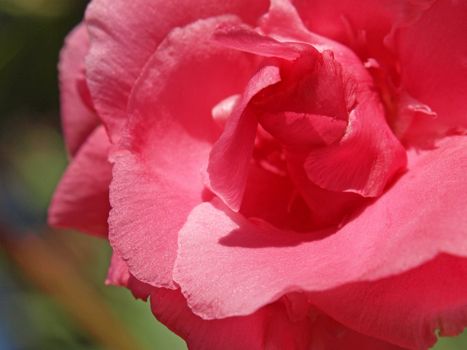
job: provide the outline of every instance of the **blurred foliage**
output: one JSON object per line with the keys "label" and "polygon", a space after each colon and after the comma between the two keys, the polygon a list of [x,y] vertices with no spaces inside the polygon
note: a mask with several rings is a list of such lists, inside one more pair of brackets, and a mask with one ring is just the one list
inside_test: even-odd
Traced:
{"label": "blurred foliage", "polygon": [[[11,228],[11,232],[5,232],[11,241],[16,234],[13,245],[0,245],[0,350],[109,349],[110,342],[88,329],[102,318],[114,322],[98,326],[100,333],[108,337],[116,337],[113,324],[120,325],[127,333],[127,339],[136,339],[132,349],[186,349],[184,342],[155,320],[147,303],[137,301],[123,288],[107,287],[103,285],[110,256],[110,248],[105,241],[73,232],[47,232],[45,217],[50,198],[67,162],[60,130],[57,73],[56,68],[60,49],[66,34],[81,20],[87,1],[83,0],[0,0],[0,225]],[[455,338],[442,338],[435,350],[461,350],[467,348],[467,335]],[[96,304],[102,312],[94,315],[100,319],[83,321],[76,314],[76,304],[92,313]],[[27,245],[29,233],[35,233],[32,249]]]}
{"label": "blurred foliage", "polygon": [[[4,221],[11,227],[29,233],[32,229],[36,234],[45,231],[46,210],[54,189],[66,165],[66,155],[59,130],[51,123],[37,119],[31,114],[28,124],[26,116],[20,123],[13,119],[6,123],[7,127],[0,130],[1,141],[0,146],[4,166],[0,175],[6,183],[2,196],[10,192],[15,204],[7,203],[14,213],[8,217],[0,217],[0,222]],[[20,267],[2,254],[0,260],[0,311],[0,326],[8,336],[10,343],[8,347],[2,347],[0,342],[0,349],[48,350],[61,349],[104,349],[68,313],[50,292],[44,290]],[[124,326],[131,335],[142,344],[137,349],[187,349],[184,343],[155,320],[147,303],[135,300],[125,288],[107,287],[103,283],[110,257],[110,248],[105,241],[77,233],[67,232],[47,233],[51,238],[54,247],[62,253],[65,252],[73,264],[103,303],[110,307],[115,316]],[[0,216],[8,214],[0,204]],[[38,256],[37,264],[47,263]],[[83,298],[78,292],[73,298]]]}
{"label": "blurred foliage", "polygon": [[[84,308],[94,305],[82,294],[71,295],[69,302],[61,300],[56,291],[64,290],[63,282],[75,283],[83,293],[87,291],[104,310],[109,310],[108,318],[121,325],[131,339],[135,339],[134,349],[186,349],[184,342],[155,320],[147,303],[136,301],[126,289],[104,286],[104,282],[111,250],[105,241],[72,232],[47,232],[46,221],[47,207],[54,189],[66,166],[67,159],[61,134],[57,77],[58,55],[66,35],[82,18],[87,0],[0,0],[0,228],[10,227],[10,232],[0,232],[0,237],[6,233],[9,240],[14,239],[15,245],[0,244],[0,350],[69,350],[117,349],[102,344],[110,344],[90,332],[74,314],[72,305],[78,302]],[[34,257],[37,252],[25,253],[27,237],[31,232],[49,255]],[[57,258],[82,277],[67,276],[63,268],[46,267]],[[108,332],[101,326],[101,333],[118,338],[111,324],[107,324]],[[36,272],[45,270],[46,274],[42,277]],[[34,263],[44,270],[34,270]]]}

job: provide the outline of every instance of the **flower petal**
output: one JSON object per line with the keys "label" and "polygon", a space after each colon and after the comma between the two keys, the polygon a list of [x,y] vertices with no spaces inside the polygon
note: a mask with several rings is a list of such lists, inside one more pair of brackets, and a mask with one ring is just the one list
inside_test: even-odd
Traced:
{"label": "flower petal", "polygon": [[[400,273],[425,262],[442,252],[467,256],[465,233],[467,225],[467,158],[463,156],[467,142],[467,137],[453,137],[442,142],[437,149],[414,157],[407,173],[376,201],[344,226],[321,240],[316,240],[316,233],[302,234],[282,231],[256,225],[216,204],[204,203],[195,208],[180,233],[179,250],[174,275],[193,311],[205,318],[215,318],[247,314],[293,290],[319,291],[335,287],[346,283],[378,279],[390,275]],[[411,248],[416,247],[417,255]]]}
{"label": "flower petal", "polygon": [[[233,20],[230,16],[197,21],[187,27],[174,29],[160,46],[146,66],[133,90],[129,106],[130,114],[128,128],[117,151],[112,156],[114,163],[114,177],[111,187],[110,241],[113,248],[127,263],[131,274],[140,281],[152,285],[173,288],[172,271],[176,255],[178,234],[192,208],[204,200],[204,183],[201,170],[206,168],[208,157],[212,144],[219,134],[219,129],[211,116],[211,108],[222,99],[239,91],[246,82],[254,67],[248,56],[219,46],[212,42],[211,37],[218,24]],[[237,75],[229,74],[236,69]]]}
{"label": "flower petal", "polygon": [[391,0],[363,0],[359,2],[359,6],[355,6],[355,2],[351,0],[318,0],[314,1],[302,0],[294,0],[292,1],[304,23],[311,31],[337,41],[349,47],[361,57],[375,57],[383,61],[388,58],[386,49],[383,44],[384,37],[390,32],[392,24],[397,20],[401,10],[401,4],[407,5],[407,1]]}
{"label": "flower petal", "polygon": [[355,332],[343,326],[315,309],[308,318],[305,312],[304,317],[291,319],[287,309],[282,301],[264,307],[250,315],[241,317],[234,317],[218,320],[204,320],[193,314],[187,306],[186,301],[179,290],[155,289],[151,296],[151,304],[153,312],[158,319],[187,341],[189,348],[194,350],[241,349],[249,350],[272,349],[300,350],[307,349],[337,350],[346,349],[373,350],[402,350],[401,348]]}
{"label": "flower petal", "polygon": [[95,106],[110,132],[112,139],[118,134],[127,117],[127,105],[132,88],[144,66],[155,50],[173,28],[184,26],[198,19],[206,18],[223,14],[233,14],[238,15],[248,23],[253,23],[258,16],[266,10],[268,2],[264,0],[252,2],[246,0],[222,2],[214,0],[202,0],[194,2],[190,0],[170,1],[157,1],[135,0],[130,3],[125,0],[97,0],[91,2],[86,14],[86,19],[91,39],[91,48],[87,60],[87,73],[89,85]]}
{"label": "flower petal", "polygon": [[107,218],[110,210],[109,199],[109,190],[112,168],[107,158],[110,147],[109,139],[104,128],[100,125],[90,136],[80,149],[66,171],[56,190],[49,209],[49,224],[54,227],[78,229],[95,235],[106,236],[108,231]]}
{"label": "flower petal", "polygon": [[270,37],[264,36],[256,32],[252,29],[242,26],[237,26],[233,27],[222,27],[217,30],[213,36],[214,40],[227,47],[265,57],[274,57],[292,61],[298,58],[304,50],[301,46],[293,43],[286,43],[277,41]]}
{"label": "flower petal", "polygon": [[405,167],[406,161],[405,150],[393,134],[385,122],[382,106],[375,99],[370,97],[367,101],[359,103],[355,109],[350,113],[349,122],[346,133],[339,143],[310,151],[305,162],[305,169],[308,177],[312,182],[325,189],[333,191],[354,192],[366,197],[375,197],[380,195],[394,175]]}
{"label": "flower petal", "polygon": [[122,286],[128,288],[131,292],[135,298],[140,299],[146,301],[154,289],[155,288],[138,280],[133,276],[129,272],[127,264],[115,251],[112,255],[107,277],[105,281],[107,285]]}
{"label": "flower petal", "polygon": [[185,339],[190,349],[196,350],[237,349],[263,349],[264,335],[263,337],[265,318],[267,313],[263,311],[257,312],[252,315],[244,317],[237,317],[219,320],[206,321],[195,315],[191,311],[186,305],[186,301],[179,290],[157,289],[152,293],[150,300],[153,312],[157,318],[173,331]]}
{"label": "flower petal", "polygon": [[427,105],[437,114],[438,118],[431,121],[426,117],[426,123],[434,124],[433,129],[439,132],[440,127],[448,128],[467,127],[467,101],[465,97],[467,93],[467,41],[464,36],[467,31],[467,3],[463,1],[437,0],[418,19],[408,24],[404,22],[394,29],[393,44],[399,59],[399,64],[401,68],[401,85],[416,99]]}
{"label": "flower petal", "polygon": [[207,170],[209,177],[209,188],[226,203],[233,210],[238,211],[241,205],[243,195],[246,187],[248,172],[254,144],[258,122],[255,113],[248,106],[250,100],[262,90],[280,81],[280,75],[279,68],[275,66],[265,66],[258,71],[251,79],[246,87],[244,92],[227,122],[226,126],[223,133],[212,149],[209,159],[209,164]]}
{"label": "flower petal", "polygon": [[439,255],[438,257],[419,267],[399,275],[372,282],[362,282],[345,285],[330,291],[312,294],[310,298],[319,308],[349,327],[358,331],[399,345],[411,349],[426,349],[432,347],[436,341],[435,330],[440,329],[441,335],[452,336],[459,334],[467,324],[467,286],[464,282],[467,278],[467,259],[446,255]]}
{"label": "flower petal", "polygon": [[128,270],[128,267],[124,260],[117,254],[113,252],[111,259],[106,279],[105,283],[108,285],[121,286],[127,286],[129,280],[131,275]]}
{"label": "flower petal", "polygon": [[89,41],[87,32],[84,24],[79,24],[68,36],[60,55],[59,72],[61,100],[61,112],[64,135],[68,152],[73,156],[100,122],[94,111],[87,87],[84,72],[84,60],[89,48]]}
{"label": "flower petal", "polygon": [[254,163],[250,166],[246,190],[240,211],[244,216],[253,220],[258,219],[280,228],[289,229],[293,229],[299,231],[305,231],[310,227],[309,212],[308,208],[303,200],[297,193],[292,183],[288,177],[281,174],[272,172],[269,168],[261,164]]}

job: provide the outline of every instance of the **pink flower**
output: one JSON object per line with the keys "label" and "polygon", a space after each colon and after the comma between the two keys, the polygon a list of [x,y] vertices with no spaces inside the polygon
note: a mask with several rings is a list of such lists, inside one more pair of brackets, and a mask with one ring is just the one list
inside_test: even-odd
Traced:
{"label": "pink flower", "polygon": [[406,0],[314,0],[199,1],[93,0],[83,22],[70,34],[62,53],[60,66],[63,126],[71,161],[49,208],[52,226],[71,227],[108,238],[114,252],[107,283],[128,286],[137,297],[150,300],[154,315],[196,349],[426,349],[436,342],[435,331],[447,336],[458,334],[467,324],[467,45],[467,2],[463,0],[412,1]]}

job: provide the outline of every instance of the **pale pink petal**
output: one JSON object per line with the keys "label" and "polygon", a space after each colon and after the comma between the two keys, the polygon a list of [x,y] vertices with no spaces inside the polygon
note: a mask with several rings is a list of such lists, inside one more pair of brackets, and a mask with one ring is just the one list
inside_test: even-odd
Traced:
{"label": "pale pink petal", "polygon": [[225,14],[233,14],[238,15],[248,23],[254,23],[257,17],[267,9],[267,1],[263,0],[251,2],[247,0],[233,1],[202,0],[194,2],[190,0],[173,1],[157,0],[153,1],[141,0],[97,0],[91,2],[86,14],[86,23],[90,32],[91,42],[90,53],[87,58],[87,74],[89,86],[96,108],[106,124],[113,139],[123,125],[127,116],[127,105],[132,88],[144,66],[155,50],[173,28],[184,26],[199,19]]}
{"label": "pale pink petal", "polygon": [[373,282],[362,282],[346,285],[333,290],[310,295],[310,300],[322,310],[344,324],[358,331],[399,345],[411,349],[426,349],[434,345],[436,338],[435,332],[438,328],[443,336],[453,336],[459,334],[467,324],[467,287],[464,282],[467,278],[467,259],[445,255],[441,255],[428,263],[402,274]]}
{"label": "pale pink petal", "polygon": [[250,315],[241,317],[234,317],[218,320],[204,320],[193,314],[187,306],[186,301],[179,290],[155,289],[151,296],[151,306],[156,317],[173,331],[185,339],[190,349],[197,350],[237,349],[254,350],[268,349],[275,350],[283,349],[292,350],[317,349],[324,350],[345,350],[349,349],[368,350],[402,350],[401,348],[355,332],[343,326],[315,309],[308,316],[306,308],[303,316],[291,318],[287,309],[282,301],[264,307]]}
{"label": "pale pink petal", "polygon": [[271,0],[269,10],[260,20],[260,28],[265,34],[274,36],[279,35],[282,37],[300,39],[305,42],[310,42],[310,33],[304,25],[295,7],[290,0]]}
{"label": "pale pink petal", "polygon": [[443,252],[467,256],[467,243],[465,239],[465,231],[467,227],[467,158],[463,156],[467,145],[467,137],[453,137],[442,142],[437,149],[414,157],[409,169],[386,193],[336,232],[327,231],[325,238],[316,241],[316,233],[309,234],[280,231],[254,224],[239,215],[220,208],[221,204],[204,203],[195,208],[180,233],[179,250],[174,276],[194,312],[207,319],[247,314],[293,290],[320,291],[347,283],[368,280],[373,280],[400,273],[423,263]]}
{"label": "pale pink petal", "polygon": [[107,236],[108,227],[107,220],[110,208],[109,203],[109,190],[112,168],[107,158],[110,147],[109,139],[104,128],[100,126],[93,132],[82,146],[68,167],[56,190],[49,209],[49,224],[55,227],[76,229],[100,236]]}
{"label": "pale pink petal", "polygon": [[100,122],[94,111],[85,79],[84,66],[85,57],[89,49],[89,41],[87,31],[84,24],[80,24],[70,33],[65,42],[65,45],[60,54],[59,72],[60,88],[61,112],[63,129],[67,150],[73,156]]}
{"label": "pale pink petal", "polygon": [[[183,28],[174,29],[158,49],[146,66],[134,88],[130,102],[128,131],[122,139],[120,149],[113,153],[114,177],[111,187],[110,241],[115,251],[127,262],[131,274],[142,282],[157,286],[173,287],[172,272],[177,250],[178,233],[192,208],[204,200],[204,183],[201,170],[206,168],[211,145],[219,135],[219,129],[211,117],[211,108],[226,96],[230,96],[244,87],[255,68],[249,57],[244,54],[225,49],[212,42],[211,37],[214,30],[219,23],[232,20],[229,16],[202,20]],[[236,75],[230,74],[235,69]]]}
{"label": "pale pink petal", "polygon": [[435,132],[447,128],[467,127],[467,42],[466,38],[467,28],[467,3],[463,1],[438,0],[414,21],[408,24],[403,22],[399,28],[396,26],[392,41],[398,57],[401,71],[401,85],[417,100],[427,105],[439,116],[433,120],[426,119],[426,123],[432,125]]}
{"label": "pale pink petal", "polygon": [[209,159],[208,171],[209,177],[209,188],[226,203],[230,207],[237,212],[240,207],[247,181],[248,171],[255,140],[257,125],[256,115],[252,109],[248,107],[250,100],[262,90],[280,81],[280,77],[279,68],[275,66],[265,66],[258,71],[251,79],[246,87],[244,92],[227,122],[226,126],[223,133],[212,149]]}
{"label": "pale pink petal", "polygon": [[270,37],[264,36],[247,27],[241,26],[227,27],[225,26],[218,29],[212,38],[226,47],[233,49],[247,52],[264,57],[272,57],[281,58],[287,60],[294,60],[298,58],[303,51],[303,48],[296,44],[279,42]]}

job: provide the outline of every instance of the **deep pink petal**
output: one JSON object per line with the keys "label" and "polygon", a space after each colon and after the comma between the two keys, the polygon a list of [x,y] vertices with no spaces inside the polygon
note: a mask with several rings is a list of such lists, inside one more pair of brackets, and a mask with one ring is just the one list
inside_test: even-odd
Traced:
{"label": "deep pink petal", "polygon": [[431,124],[434,131],[439,133],[440,129],[463,127],[467,128],[467,101],[465,97],[467,93],[467,42],[466,38],[467,28],[467,3],[463,1],[437,0],[418,19],[408,24],[403,22],[399,28],[396,26],[392,42],[398,56],[401,73],[401,85],[416,99],[429,106],[439,117],[433,120],[426,118],[426,123]]}
{"label": "deep pink petal", "polygon": [[[157,286],[173,287],[172,272],[177,250],[178,233],[192,208],[203,201],[204,183],[201,170],[206,168],[212,144],[219,134],[219,128],[212,119],[211,110],[216,103],[240,90],[245,85],[255,66],[246,55],[223,48],[212,42],[211,37],[217,25],[226,21],[232,21],[231,17],[220,17],[196,22],[184,28],[176,28],[160,46],[146,66],[133,91],[130,103],[130,116],[128,132],[122,139],[120,149],[113,154],[114,168],[114,178],[111,187],[110,241],[114,249],[128,264],[131,274],[142,282]],[[230,74],[235,69],[236,75]]]}
{"label": "deep pink petal", "polygon": [[[262,18],[262,27],[269,33],[310,43],[320,51],[308,55],[293,63],[292,68],[302,74],[295,73],[289,93],[285,99],[286,105],[281,107],[282,111],[297,111],[318,116],[313,117],[294,113],[278,113],[260,118],[262,126],[286,145],[295,147],[306,145],[307,139],[310,146],[317,143],[328,144],[338,141],[344,132],[342,124],[330,123],[333,119],[350,121],[343,139],[327,147],[315,147],[309,152],[304,166],[309,179],[315,184],[327,190],[339,192],[354,192],[366,197],[378,197],[396,173],[405,167],[406,159],[404,150],[386,123],[384,110],[368,72],[354,53],[341,45],[307,31],[302,25],[293,6],[286,0],[276,0],[272,2],[269,13]],[[278,89],[287,90],[279,84]],[[321,114],[329,118],[320,118]],[[299,23],[293,26],[288,23]],[[308,57],[315,56],[311,61]],[[280,28],[287,25],[286,29]]]}
{"label": "deep pink petal", "polygon": [[355,109],[350,113],[349,122],[346,133],[339,143],[333,145],[312,150],[308,155],[304,165],[308,178],[317,185],[325,189],[333,191],[354,192],[366,197],[374,197],[379,196],[396,173],[404,169],[406,162],[406,156],[405,151],[385,122],[382,106],[375,98],[370,96],[367,101],[359,103]]}
{"label": "deep pink petal", "polygon": [[157,318],[173,331],[185,339],[190,349],[196,350],[239,349],[251,350],[272,349],[302,350],[307,349],[334,350],[347,350],[351,349],[368,350],[403,350],[398,347],[355,332],[343,326],[316,310],[309,311],[305,308],[301,316],[292,317],[282,301],[264,307],[250,315],[241,317],[234,317],[218,320],[204,320],[193,314],[179,290],[155,289],[151,296],[151,304],[153,312]]}
{"label": "deep pink petal", "polygon": [[248,106],[251,99],[262,90],[280,81],[280,75],[279,68],[275,66],[265,66],[255,74],[248,83],[244,92],[227,122],[226,126],[223,133],[212,149],[209,159],[209,165],[207,170],[209,175],[209,186],[216,195],[223,199],[224,202],[235,211],[239,210],[247,181],[248,171],[255,140],[257,125],[257,121],[255,113]]}
{"label": "deep pink petal", "polygon": [[68,152],[73,156],[100,122],[94,111],[87,87],[84,69],[84,65],[85,57],[89,49],[89,41],[87,31],[84,24],[80,24],[70,33],[65,42],[65,45],[60,55],[59,72],[60,86],[61,110],[63,129],[66,144]]}
{"label": "deep pink petal", "polygon": [[151,305],[153,312],[158,319],[177,334],[184,338],[190,349],[197,350],[209,350],[224,349],[228,350],[243,349],[264,349],[264,338],[263,334],[267,315],[267,312],[263,311],[257,312],[252,315],[244,317],[237,317],[219,320],[206,321],[193,314],[186,304],[186,301],[179,290],[156,289],[151,296]]}
{"label": "deep pink petal", "polygon": [[277,227],[288,229],[293,229],[299,231],[306,231],[310,226],[309,210],[304,201],[296,191],[290,179],[282,174],[273,172],[268,167],[255,163],[250,166],[248,179],[245,193],[240,211],[244,216],[253,220],[258,219],[262,220]]}
{"label": "deep pink petal", "polygon": [[353,0],[319,0],[315,1],[301,0],[292,0],[302,19],[306,25],[311,31],[344,44],[359,54],[360,57],[373,57],[382,61],[391,60],[383,43],[383,39],[390,32],[392,24],[397,20],[401,14],[410,4],[406,1],[383,0],[379,1],[371,0],[360,0],[357,7]]}
{"label": "deep pink petal", "polygon": [[[344,223],[349,220],[351,215],[365,204],[368,204],[369,199],[361,196],[353,192],[339,192],[328,190],[318,186],[309,179],[304,168],[304,155],[288,153],[287,156],[287,165],[288,173],[297,190],[308,205],[310,212],[310,219],[313,224],[313,228],[335,227],[340,226]],[[339,165],[334,171],[343,165]]]}
{"label": "deep pink petal", "polygon": [[338,140],[343,136],[346,126],[346,121],[341,120],[324,115],[320,115],[294,112],[284,112],[272,114],[261,114],[261,125],[277,139],[281,143],[291,148],[318,146],[328,145]]}
{"label": "deep pink petal", "polygon": [[55,227],[76,229],[100,236],[107,236],[108,229],[107,220],[110,208],[109,203],[109,190],[112,168],[107,159],[110,147],[109,139],[104,128],[100,126],[90,135],[68,167],[56,190],[49,209],[49,224]]}
{"label": "deep pink petal", "polygon": [[155,50],[173,28],[182,27],[196,20],[224,14],[233,14],[238,15],[248,23],[254,23],[257,17],[267,9],[267,1],[263,0],[253,2],[246,0],[222,2],[215,0],[203,0],[195,2],[189,0],[175,1],[177,2],[158,0],[154,1],[136,0],[129,2],[125,0],[97,0],[91,2],[86,15],[86,22],[89,29],[91,40],[91,49],[87,59],[87,73],[89,85],[96,108],[103,119],[113,138],[123,125],[127,116],[127,105],[132,88],[144,66]]}
{"label": "deep pink petal", "polygon": [[414,157],[407,173],[400,179],[381,197],[352,220],[334,233],[316,241],[316,233],[303,234],[281,231],[253,224],[237,214],[222,210],[210,203],[201,204],[191,214],[180,234],[179,251],[174,275],[194,312],[206,318],[214,318],[247,314],[293,290],[317,291],[332,288],[345,283],[378,279],[386,276],[400,273],[425,262],[442,252],[467,256],[465,233],[467,226],[467,158],[463,156],[467,142],[466,137],[453,137],[442,142],[437,149]]}
{"label": "deep pink petal", "polygon": [[322,310],[341,322],[358,331],[411,349],[426,349],[434,345],[436,338],[435,332],[438,328],[443,336],[453,336],[459,334],[467,324],[467,286],[465,282],[467,278],[467,259],[445,255],[441,255],[428,263],[402,274],[373,282],[360,282],[347,285],[328,291],[311,295],[309,299]]}

